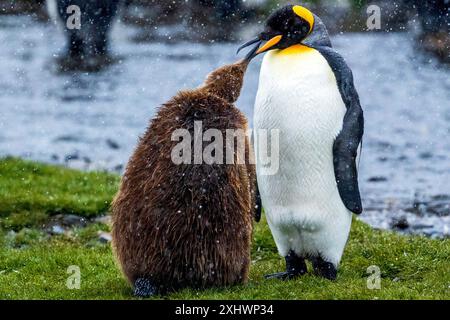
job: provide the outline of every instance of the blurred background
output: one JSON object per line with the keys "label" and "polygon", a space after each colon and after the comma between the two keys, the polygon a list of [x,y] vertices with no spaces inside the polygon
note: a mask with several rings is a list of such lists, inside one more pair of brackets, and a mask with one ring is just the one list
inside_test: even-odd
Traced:
{"label": "blurred background", "polygon": [[[14,156],[86,170],[105,170],[121,173],[140,135],[159,106],[179,90],[198,86],[210,70],[238,59],[235,52],[239,43],[252,37],[260,30],[268,13],[287,1],[263,0],[112,0],[108,1],[92,0],[0,0],[0,157]],[[450,224],[450,36],[449,0],[358,1],[354,0],[319,1],[289,1],[305,5],[322,18],[331,32],[333,45],[341,52],[353,70],[366,119],[366,130],[360,168],[360,180],[365,209],[362,219],[375,227],[423,234],[433,237],[448,237]],[[251,120],[261,57],[250,66],[238,105]],[[81,29],[67,29],[66,22],[71,15],[65,9],[73,3],[81,8]],[[379,8],[380,28],[368,28],[367,22]]]}

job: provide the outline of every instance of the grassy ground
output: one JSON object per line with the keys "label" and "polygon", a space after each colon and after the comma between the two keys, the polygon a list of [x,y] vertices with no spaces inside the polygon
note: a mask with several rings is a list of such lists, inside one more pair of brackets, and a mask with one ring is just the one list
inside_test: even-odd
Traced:
{"label": "grassy ground", "polygon": [[[0,299],[130,299],[132,291],[121,275],[114,261],[109,244],[98,242],[98,231],[109,231],[109,226],[101,223],[93,223],[84,228],[75,228],[63,235],[49,236],[41,227],[52,215],[69,213],[89,217],[105,214],[119,182],[118,176],[101,173],[86,173],[14,159],[2,159],[0,166]],[[172,294],[167,298],[180,299],[426,299],[450,299],[450,240],[433,240],[421,237],[406,237],[389,232],[373,230],[363,223],[355,220],[348,245],[345,252],[337,281],[331,282],[308,274],[294,281],[284,282],[274,280],[268,281],[263,279],[264,274],[283,270],[284,264],[278,254],[265,220],[256,225],[250,279],[248,285],[202,291],[186,290]],[[372,265],[379,266],[381,273],[381,290],[371,290],[367,288],[368,273],[367,268]],[[79,266],[81,273],[81,289],[67,289],[66,283],[69,276],[66,269],[73,265]]]}

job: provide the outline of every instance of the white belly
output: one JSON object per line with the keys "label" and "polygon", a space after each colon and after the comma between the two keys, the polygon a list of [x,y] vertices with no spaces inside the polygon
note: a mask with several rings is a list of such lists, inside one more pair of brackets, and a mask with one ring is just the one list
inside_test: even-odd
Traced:
{"label": "white belly", "polygon": [[345,234],[344,245],[351,221],[351,214],[345,207],[340,198],[335,180],[332,149],[334,141],[342,128],[346,108],[339,92],[335,77],[327,62],[320,53],[313,49],[306,50],[293,50],[289,53],[274,51],[267,53],[264,58],[261,69],[259,87],[256,99],[254,114],[254,129],[279,129],[279,171],[273,175],[264,175],[262,162],[257,162],[258,183],[263,203],[271,227],[277,227],[285,233],[289,233],[289,226],[294,225],[299,229],[315,233],[328,232]]}

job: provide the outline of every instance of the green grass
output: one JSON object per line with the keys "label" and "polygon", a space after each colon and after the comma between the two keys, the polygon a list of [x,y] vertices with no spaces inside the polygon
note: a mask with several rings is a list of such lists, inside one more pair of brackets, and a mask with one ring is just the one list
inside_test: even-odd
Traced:
{"label": "green grass", "polygon": [[101,172],[82,172],[9,158],[0,161],[0,217],[3,227],[18,229],[28,227],[38,226],[50,216],[58,214],[73,214],[89,218],[97,215],[104,214],[108,211],[112,197],[118,188],[119,177]]}
{"label": "green grass", "polygon": [[[97,232],[108,230],[108,226],[98,223],[91,224],[85,228],[72,229],[69,234],[51,237],[37,227],[33,218],[36,213],[41,221],[56,213],[72,213],[89,217],[104,214],[117,188],[118,176],[101,173],[86,173],[14,159],[0,159],[0,221],[3,226],[0,230],[0,299],[132,299],[132,290],[123,278],[115,262],[109,245],[97,242]],[[331,282],[308,274],[296,280],[286,282],[262,279],[264,274],[284,270],[283,259],[279,257],[264,218],[255,228],[250,279],[247,285],[201,291],[187,290],[172,294],[167,298],[178,299],[450,299],[450,240],[434,240],[421,237],[407,237],[384,231],[376,231],[360,221],[354,221],[350,238],[342,262],[337,281]],[[381,271],[381,290],[371,290],[367,288],[367,267],[377,265]],[[79,266],[81,273],[81,288],[73,290],[66,288],[66,282],[68,277],[67,268],[72,265]],[[23,223],[9,224],[4,221],[20,213]]]}

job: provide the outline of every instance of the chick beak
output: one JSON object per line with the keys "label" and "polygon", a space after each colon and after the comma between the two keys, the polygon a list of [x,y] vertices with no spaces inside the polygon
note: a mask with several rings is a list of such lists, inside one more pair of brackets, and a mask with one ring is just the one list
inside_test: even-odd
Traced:
{"label": "chick beak", "polygon": [[256,44],[249,52],[244,59],[249,62],[251,60],[256,56],[259,54],[264,52],[268,50],[280,42],[282,38],[282,35],[277,35],[268,40],[261,48],[260,46],[263,42],[264,41],[259,38],[261,37],[257,37],[254,39],[250,40],[242,45],[238,48],[237,53],[239,53],[242,49],[254,44]]}

